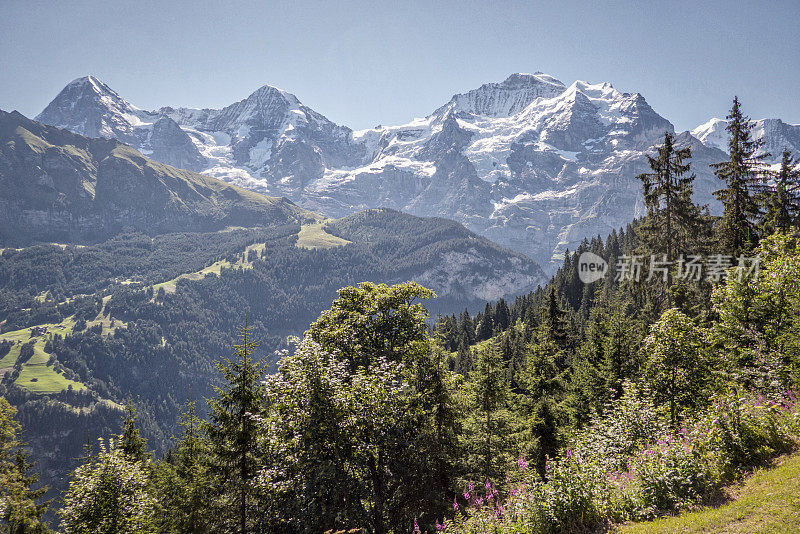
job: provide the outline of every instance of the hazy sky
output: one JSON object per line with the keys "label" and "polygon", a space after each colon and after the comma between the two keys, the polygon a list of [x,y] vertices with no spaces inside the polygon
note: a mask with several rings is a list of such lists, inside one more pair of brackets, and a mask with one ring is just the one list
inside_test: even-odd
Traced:
{"label": "hazy sky", "polygon": [[0,108],[35,116],[71,79],[92,73],[138,107],[151,109],[163,106],[220,107],[242,99],[264,83],[281,87],[335,122],[359,129],[381,124],[398,124],[429,113],[453,95],[492,81],[501,81],[513,72],[546,72],[568,84],[577,79],[593,82],[609,81],[621,91],[642,93],[655,110],[673,122],[679,130],[691,128],[713,116],[724,116],[735,93],[751,118],[779,117],[791,123],[800,123],[800,1],[683,1],[579,2],[561,0],[517,2],[421,2],[372,0],[364,2],[207,2],[199,0],[164,2],[64,1],[0,0]]}

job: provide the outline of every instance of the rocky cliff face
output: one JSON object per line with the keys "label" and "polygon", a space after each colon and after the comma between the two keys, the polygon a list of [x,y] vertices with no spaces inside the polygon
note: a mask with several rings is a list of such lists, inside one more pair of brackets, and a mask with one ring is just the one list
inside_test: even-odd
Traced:
{"label": "rocky cliff face", "polygon": [[[565,248],[574,249],[584,238],[606,234],[644,213],[636,174],[647,171],[646,155],[675,127],[651,108],[641,94],[619,92],[608,83],[594,84],[577,81],[568,86],[546,74],[514,74],[501,83],[490,83],[454,97],[432,113],[403,125],[356,131],[333,123],[301,103],[294,95],[270,86],[262,87],[245,99],[222,109],[163,108],[150,113],[137,109],[91,76],[71,83],[38,118],[43,121],[83,133],[120,139],[161,161],[198,170],[228,182],[273,195],[284,195],[308,209],[337,218],[366,208],[387,207],[418,215],[448,217],[503,245],[531,256],[549,271],[556,269]],[[696,174],[695,201],[720,209],[711,193],[720,187],[708,164],[724,159],[723,124],[713,123],[678,136],[679,143],[694,147],[693,170]],[[759,131],[771,152],[778,153],[777,145],[799,147],[797,127],[774,121],[760,121]]]}

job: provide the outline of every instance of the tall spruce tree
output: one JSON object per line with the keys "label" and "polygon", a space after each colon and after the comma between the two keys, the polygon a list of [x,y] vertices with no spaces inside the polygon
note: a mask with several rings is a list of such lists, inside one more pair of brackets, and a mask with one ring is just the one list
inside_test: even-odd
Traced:
{"label": "tall spruce tree", "polygon": [[551,285],[542,315],[542,324],[545,334],[561,349],[565,348],[569,340],[569,334],[567,318],[567,312],[562,309],[560,305],[556,294],[555,287]]}
{"label": "tall spruce tree", "polygon": [[181,415],[179,424],[183,427],[183,434],[179,439],[173,452],[155,467],[152,477],[155,483],[159,506],[155,520],[157,531],[163,534],[201,534],[209,531],[212,522],[209,517],[209,511],[211,507],[210,482],[210,475],[208,467],[208,442],[202,434],[202,420],[196,415],[195,401],[188,401],[186,409]]}
{"label": "tall spruce tree", "polygon": [[761,139],[754,139],[752,133],[754,125],[741,111],[738,97],[735,96],[730,114],[726,118],[730,121],[726,129],[729,133],[729,157],[727,161],[712,164],[715,174],[725,183],[726,187],[714,193],[723,205],[724,211],[716,229],[718,245],[723,253],[736,256],[755,246],[758,238],[757,223],[760,212],[757,198],[764,184],[764,166],[763,161],[769,154],[757,154],[762,144]]}
{"label": "tall spruce tree", "polygon": [[[544,477],[547,458],[555,457],[560,443],[559,428],[562,418],[559,403],[563,395],[564,388],[562,374],[559,370],[559,363],[565,360],[565,351],[558,343],[553,334],[552,324],[544,321],[540,326],[530,347],[524,376],[525,394],[522,404],[528,417],[527,421],[531,440],[528,448],[528,452],[540,474]],[[551,304],[555,301],[549,300]]]}
{"label": "tall spruce tree", "polygon": [[253,358],[259,342],[253,340],[252,329],[246,324],[239,327],[239,342],[234,345],[234,356],[217,361],[217,367],[224,379],[223,385],[216,388],[216,395],[209,400],[210,418],[207,428],[210,450],[210,463],[216,475],[212,483],[216,498],[218,528],[241,534],[252,532],[255,521],[255,478],[260,465],[259,444],[261,429],[260,421],[265,409],[265,388],[263,383],[265,364]]}
{"label": "tall spruce tree", "polygon": [[784,150],[782,154],[781,167],[773,176],[774,183],[766,196],[766,214],[764,220],[764,233],[768,235],[776,231],[787,233],[793,225],[798,225],[800,214],[800,161],[792,156],[788,150]]}
{"label": "tall spruce tree", "polygon": [[645,202],[648,211],[647,216],[636,228],[637,234],[650,254],[664,254],[671,260],[692,240],[702,235],[705,224],[700,208],[693,203],[692,198],[694,174],[690,174],[691,147],[676,148],[672,134],[666,131],[663,144],[658,147],[656,157],[648,156],[648,161],[652,172],[640,174],[636,177],[642,182]]}
{"label": "tall spruce tree", "polygon": [[478,320],[476,326],[476,332],[475,337],[478,342],[486,340],[493,336],[495,326],[493,318],[493,311],[491,305],[487,303],[484,311]]}
{"label": "tall spruce tree", "polygon": [[30,472],[33,466],[28,460],[20,439],[21,427],[14,418],[16,411],[4,398],[0,396],[0,532],[8,532],[12,534],[39,533],[50,532],[41,520],[50,502],[42,502],[42,496],[47,492],[47,487],[36,488],[39,476]]}
{"label": "tall spruce tree", "polygon": [[488,479],[497,484],[502,482],[515,449],[510,437],[514,432],[512,425],[512,417],[508,409],[509,387],[500,351],[494,340],[477,350],[477,363],[474,370],[470,394],[470,408],[466,423],[465,447],[467,452],[467,464],[470,478],[482,480]]}
{"label": "tall spruce tree", "polygon": [[126,413],[122,427],[123,432],[119,437],[119,447],[123,454],[127,456],[130,461],[139,462],[145,461],[149,456],[145,439],[141,437],[137,424],[137,411],[131,400],[125,406]]}

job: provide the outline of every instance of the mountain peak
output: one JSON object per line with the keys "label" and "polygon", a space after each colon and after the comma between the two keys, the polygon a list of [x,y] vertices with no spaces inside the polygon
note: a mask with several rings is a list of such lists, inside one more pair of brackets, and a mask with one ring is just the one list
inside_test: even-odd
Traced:
{"label": "mountain peak", "polygon": [[123,100],[120,96],[107,85],[95,76],[91,75],[87,75],[73,80],[59,93],[59,97],[63,94],[73,96],[79,93],[86,95],[87,93],[102,96],[108,96],[116,99]]}
{"label": "mountain peak", "polygon": [[519,112],[537,98],[551,98],[563,93],[567,86],[552,76],[540,73],[535,74],[515,73],[507,77],[502,83],[488,83],[468,92],[454,95],[449,103],[435,112],[437,114],[452,111],[497,118],[509,116]]}
{"label": "mountain peak", "polygon": [[520,85],[543,84],[551,84],[559,86],[564,86],[563,82],[550,75],[537,70],[534,74],[520,72],[509,75],[500,85],[508,86],[513,85],[517,86]]}
{"label": "mountain peak", "polygon": [[255,100],[263,102],[277,100],[282,101],[293,107],[298,106],[301,104],[299,100],[295,95],[277,87],[272,85],[267,84],[260,87],[246,98],[245,101],[251,101]]}
{"label": "mountain peak", "polygon": [[53,126],[70,130],[76,133],[90,137],[114,137],[128,143],[136,141],[130,136],[133,126],[141,122],[146,113],[131,104],[95,76],[89,75],[75,79],[65,86],[40,114],[35,117],[36,121]]}

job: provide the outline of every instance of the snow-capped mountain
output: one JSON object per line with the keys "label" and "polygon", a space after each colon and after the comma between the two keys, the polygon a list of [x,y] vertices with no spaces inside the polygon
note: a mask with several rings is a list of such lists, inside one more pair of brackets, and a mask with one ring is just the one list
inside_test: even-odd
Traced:
{"label": "snow-capped mountain", "polygon": [[[652,109],[640,94],[619,92],[608,83],[594,84],[577,81],[568,86],[549,75],[521,73],[458,95],[428,115],[403,125],[357,131],[335,124],[303,104],[293,94],[264,85],[246,99],[219,110],[164,107],[151,113],[135,107],[92,76],[71,82],[36,119],[86,135],[118,138],[157,160],[197,170],[235,184],[273,195],[284,195],[304,207],[337,218],[365,208],[389,207],[413,214],[451,218],[498,243],[531,256],[548,271],[558,267],[564,248],[574,249],[584,238],[606,234],[628,223],[643,210],[636,174],[648,170],[645,154],[675,127]],[[694,146],[693,170],[697,172],[696,199],[703,203],[715,202],[710,194],[720,186],[707,165],[725,156],[713,143],[703,144],[687,132],[679,136],[679,142]]]}
{"label": "snow-capped mountain", "polygon": [[[793,125],[785,123],[779,119],[762,119],[754,121],[753,135],[763,140],[763,144],[759,151],[761,153],[768,153],[772,155],[765,160],[773,164],[779,162],[784,149],[789,150],[796,155],[800,155],[800,125]],[[692,135],[708,146],[718,148],[727,152],[728,148],[728,133],[726,129],[728,121],[724,119],[713,118],[691,131]]]}
{"label": "snow-capped mountain", "polygon": [[205,168],[206,162],[189,136],[172,120],[163,114],[144,111],[132,105],[95,77],[89,76],[73,80],[57,96],[35,119],[39,122],[66,129],[88,137],[114,138],[135,148],[144,154],[169,165],[196,171]]}

